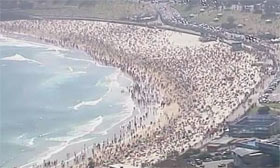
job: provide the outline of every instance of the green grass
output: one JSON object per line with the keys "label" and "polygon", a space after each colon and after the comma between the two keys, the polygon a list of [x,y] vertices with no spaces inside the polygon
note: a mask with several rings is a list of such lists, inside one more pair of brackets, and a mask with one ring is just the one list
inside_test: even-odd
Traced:
{"label": "green grass", "polygon": [[[212,25],[219,26],[223,23],[228,23],[227,18],[231,16],[235,19],[235,24],[242,24],[245,26],[239,30],[242,32],[256,33],[261,32],[270,32],[278,36],[280,36],[280,19],[272,19],[273,22],[270,24],[265,23],[265,19],[261,19],[261,14],[257,14],[253,13],[236,11],[225,11],[221,12],[216,10],[212,8],[206,9],[205,12],[200,12],[201,7],[195,7],[189,8],[185,6],[179,5],[174,5],[173,7],[179,11],[181,15],[185,17],[189,17],[191,13],[195,15],[196,16],[190,20],[192,20],[200,23],[204,23]],[[213,19],[216,18],[218,13],[222,13],[223,15],[218,22],[214,22]]]}
{"label": "green grass", "polygon": [[268,104],[263,104],[265,105],[275,109],[278,109],[280,112],[280,103],[266,103]]}
{"label": "green grass", "polygon": [[250,115],[258,114],[257,113],[259,107],[255,107],[251,109],[248,113]]}
{"label": "green grass", "polygon": [[156,11],[152,7],[147,4],[143,3],[134,2],[126,0],[97,0],[93,1],[79,0],[81,1],[73,0],[50,0],[45,3],[38,3],[37,0],[34,4],[34,9],[21,10],[30,14],[37,15],[66,16],[95,17],[107,19],[122,19],[127,17],[141,14],[146,13],[152,14],[156,14]]}
{"label": "green grass", "polygon": [[[262,105],[267,106],[271,108],[271,109],[269,113],[275,115],[280,115],[280,104],[276,103],[266,103],[268,104],[264,104]],[[257,114],[259,107],[257,106],[253,108],[247,113],[250,115],[252,115]]]}

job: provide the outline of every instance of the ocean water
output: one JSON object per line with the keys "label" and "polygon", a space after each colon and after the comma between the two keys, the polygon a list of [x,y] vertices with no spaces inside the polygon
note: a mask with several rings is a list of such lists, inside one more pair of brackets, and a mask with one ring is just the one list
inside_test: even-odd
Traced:
{"label": "ocean water", "polygon": [[82,148],[80,144],[87,142],[87,144],[98,142],[105,138],[109,130],[115,126],[121,121],[130,116],[133,108],[133,102],[130,97],[127,89],[133,82],[117,69],[110,67],[105,67],[95,64],[88,55],[80,51],[68,50],[49,45],[41,44],[8,38],[4,37],[0,37],[0,83],[1,89],[0,96],[0,167],[7,167],[19,166],[47,159],[54,155],[59,155],[59,153],[70,149],[72,145],[77,149]]}

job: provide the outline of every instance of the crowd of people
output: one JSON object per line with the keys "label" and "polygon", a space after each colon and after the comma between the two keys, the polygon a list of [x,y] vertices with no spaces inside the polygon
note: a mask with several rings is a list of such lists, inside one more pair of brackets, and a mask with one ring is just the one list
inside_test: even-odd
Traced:
{"label": "crowd of people", "polygon": [[31,36],[42,41],[68,48],[75,48],[85,51],[96,61],[106,65],[111,65],[121,69],[125,73],[129,74],[134,79],[134,86],[129,90],[132,97],[140,110],[139,114],[121,126],[119,133],[114,135],[112,139],[98,143],[92,148],[86,148],[81,156],[74,156],[75,161],[54,161],[44,161],[44,165],[38,164],[34,167],[65,167],[66,163],[76,167],[85,167],[91,158],[96,166],[108,165],[115,163],[124,163],[137,166],[153,164],[175,153],[181,153],[192,147],[201,145],[203,141],[221,133],[226,119],[253,90],[256,85],[261,81],[262,75],[261,68],[254,63],[265,59],[263,53],[255,51],[246,52],[242,51],[235,52],[226,44],[218,42],[192,47],[178,45],[169,39],[175,32],[128,25],[98,22],[61,20],[21,20],[21,21],[0,22],[0,34],[18,33]]}

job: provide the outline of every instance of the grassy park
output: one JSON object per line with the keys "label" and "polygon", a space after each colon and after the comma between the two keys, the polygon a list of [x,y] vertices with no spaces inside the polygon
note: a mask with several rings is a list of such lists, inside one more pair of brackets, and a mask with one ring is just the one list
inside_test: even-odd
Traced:
{"label": "grassy park", "polygon": [[[252,33],[269,32],[278,36],[280,36],[280,19],[275,18],[271,18],[272,23],[266,23],[266,19],[262,18],[262,15],[257,13],[247,12],[243,12],[227,9],[228,10],[219,11],[211,7],[208,8],[201,11],[201,6],[195,6],[191,7],[191,8],[184,5],[182,5],[177,4],[172,6],[179,11],[181,15],[199,23],[204,23],[217,26],[220,26],[225,23],[229,23],[230,20],[232,22],[236,25],[240,24],[244,27],[240,27],[236,29],[240,30],[238,31]],[[215,21],[215,18],[219,18],[217,19]]]}
{"label": "grassy park", "polygon": [[[280,104],[278,103],[266,103],[268,104],[263,104],[261,105],[266,106],[270,108],[270,109],[269,113],[275,115],[280,115]],[[259,112],[259,110],[260,106],[257,106],[253,108],[247,113],[251,115],[252,115],[260,113]]]}
{"label": "grassy park", "polygon": [[[95,17],[105,19],[122,19],[133,16],[137,15],[148,14],[155,14],[154,10],[149,4],[145,3],[140,3],[136,1],[124,0],[90,0],[92,1],[86,0],[24,0],[24,5],[18,6],[15,8],[11,8],[14,10],[27,13],[33,15],[46,16],[61,16],[72,17],[70,16],[79,17]],[[16,1],[18,0],[13,0]]]}

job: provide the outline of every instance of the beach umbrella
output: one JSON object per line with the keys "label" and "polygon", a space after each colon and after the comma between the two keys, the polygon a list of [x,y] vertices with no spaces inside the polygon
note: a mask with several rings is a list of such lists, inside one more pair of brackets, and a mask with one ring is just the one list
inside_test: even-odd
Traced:
{"label": "beach umbrella", "polygon": [[192,18],[196,15],[193,14],[190,14],[189,17]]}

